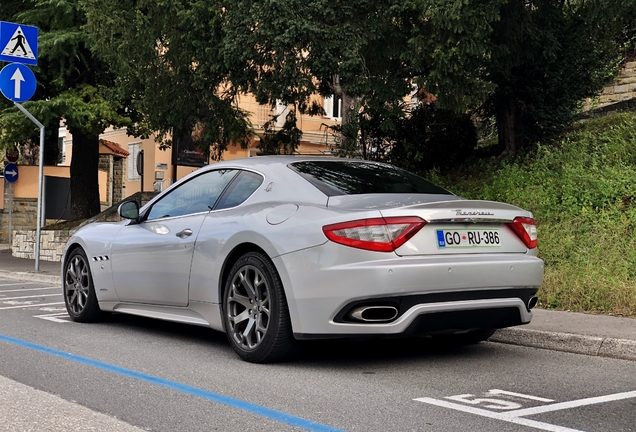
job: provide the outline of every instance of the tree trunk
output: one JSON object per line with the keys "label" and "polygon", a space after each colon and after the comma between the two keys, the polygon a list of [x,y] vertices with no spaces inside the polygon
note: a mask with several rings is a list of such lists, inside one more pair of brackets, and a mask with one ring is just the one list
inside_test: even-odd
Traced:
{"label": "tree trunk", "polygon": [[363,124],[360,120],[360,140],[361,144],[362,156],[363,160],[367,160],[368,158],[367,152],[366,135],[365,131],[363,127]]}
{"label": "tree trunk", "polygon": [[70,181],[71,189],[71,207],[73,218],[78,219],[83,219],[91,217],[100,212],[100,205],[98,175],[99,147],[99,136],[87,134],[82,131],[71,130],[73,138],[73,147],[70,171],[71,177]]}
{"label": "tree trunk", "polygon": [[49,124],[45,125],[45,132],[44,155],[44,166],[53,166],[57,165],[59,154],[60,152],[58,144],[59,126],[59,120],[58,120]]}
{"label": "tree trunk", "polygon": [[499,158],[515,154],[517,150],[516,133],[516,113],[515,104],[512,96],[505,96],[495,103],[498,132],[498,141],[500,153]]}

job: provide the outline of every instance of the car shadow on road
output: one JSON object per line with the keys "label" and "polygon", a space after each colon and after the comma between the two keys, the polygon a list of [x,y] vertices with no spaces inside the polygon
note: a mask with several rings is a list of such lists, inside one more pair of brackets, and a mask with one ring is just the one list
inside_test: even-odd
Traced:
{"label": "car shadow on road", "polygon": [[221,346],[230,349],[225,334],[207,327],[186,324],[126,314],[113,313],[106,318],[101,324],[106,325],[113,331],[128,331],[166,338],[175,338],[182,342],[190,342],[194,344],[205,344],[214,347]]}
{"label": "car shadow on road", "polygon": [[409,362],[415,360],[429,359],[437,361],[445,359],[468,357],[479,357],[491,355],[487,343],[468,345],[457,345],[443,340],[438,340],[425,336],[416,337],[385,339],[381,338],[362,340],[340,339],[313,341],[306,343],[302,353],[298,358],[296,362],[310,364],[315,367],[318,363],[326,364],[337,363],[341,365],[346,364],[354,365],[391,362]]}
{"label": "car shadow on road", "polygon": [[[419,337],[352,339],[334,339],[302,341],[297,355],[282,364],[300,367],[332,367],[368,365],[376,363],[399,363],[427,359],[434,361],[457,359],[472,359],[492,356],[492,344],[488,343],[469,345],[456,345],[443,340],[424,336]],[[125,333],[136,333],[145,339],[155,337],[165,340],[173,339],[175,343],[196,345],[237,359],[230,346],[224,333],[205,327],[184,324],[124,314],[112,314],[103,324],[110,326],[110,331]]]}

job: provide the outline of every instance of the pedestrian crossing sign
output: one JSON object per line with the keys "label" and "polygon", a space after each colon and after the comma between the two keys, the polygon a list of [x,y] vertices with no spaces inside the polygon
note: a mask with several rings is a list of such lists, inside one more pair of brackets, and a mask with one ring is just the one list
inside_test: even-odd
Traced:
{"label": "pedestrian crossing sign", "polygon": [[0,61],[15,62],[24,64],[37,65],[38,51],[38,28],[36,27],[0,21]]}

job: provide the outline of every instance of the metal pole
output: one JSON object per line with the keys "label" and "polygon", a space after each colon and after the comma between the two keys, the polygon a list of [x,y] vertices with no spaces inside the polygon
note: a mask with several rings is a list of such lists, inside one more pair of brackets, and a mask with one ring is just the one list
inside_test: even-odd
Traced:
{"label": "metal pole", "polygon": [[39,271],[40,251],[40,243],[42,219],[43,189],[43,175],[44,153],[44,147],[45,129],[43,125],[30,113],[20,104],[14,101],[14,105],[18,107],[28,118],[40,128],[40,143],[39,166],[39,181],[38,194],[37,217],[36,237],[35,241],[36,245],[35,250],[35,271]]}
{"label": "metal pole", "polygon": [[10,193],[9,194],[8,207],[9,205],[8,226],[8,233],[9,243],[12,248],[12,214],[13,206],[14,194],[13,183],[6,182],[6,185],[8,185]]}

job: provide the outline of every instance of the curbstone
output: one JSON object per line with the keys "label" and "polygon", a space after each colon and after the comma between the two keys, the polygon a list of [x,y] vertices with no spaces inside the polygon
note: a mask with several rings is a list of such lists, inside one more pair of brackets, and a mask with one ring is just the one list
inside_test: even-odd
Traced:
{"label": "curbstone", "polygon": [[49,274],[40,273],[34,272],[22,272],[14,271],[0,270],[0,277],[14,280],[29,281],[45,283],[49,283],[55,285],[61,286],[61,277]]}
{"label": "curbstone", "polygon": [[495,342],[573,353],[636,361],[636,341],[623,339],[607,338],[586,335],[536,330],[512,327],[498,330],[489,340]]}
{"label": "curbstone", "polygon": [[599,351],[599,356],[616,358],[620,359],[636,361],[636,341],[630,340],[610,338],[606,338],[603,342]]}

